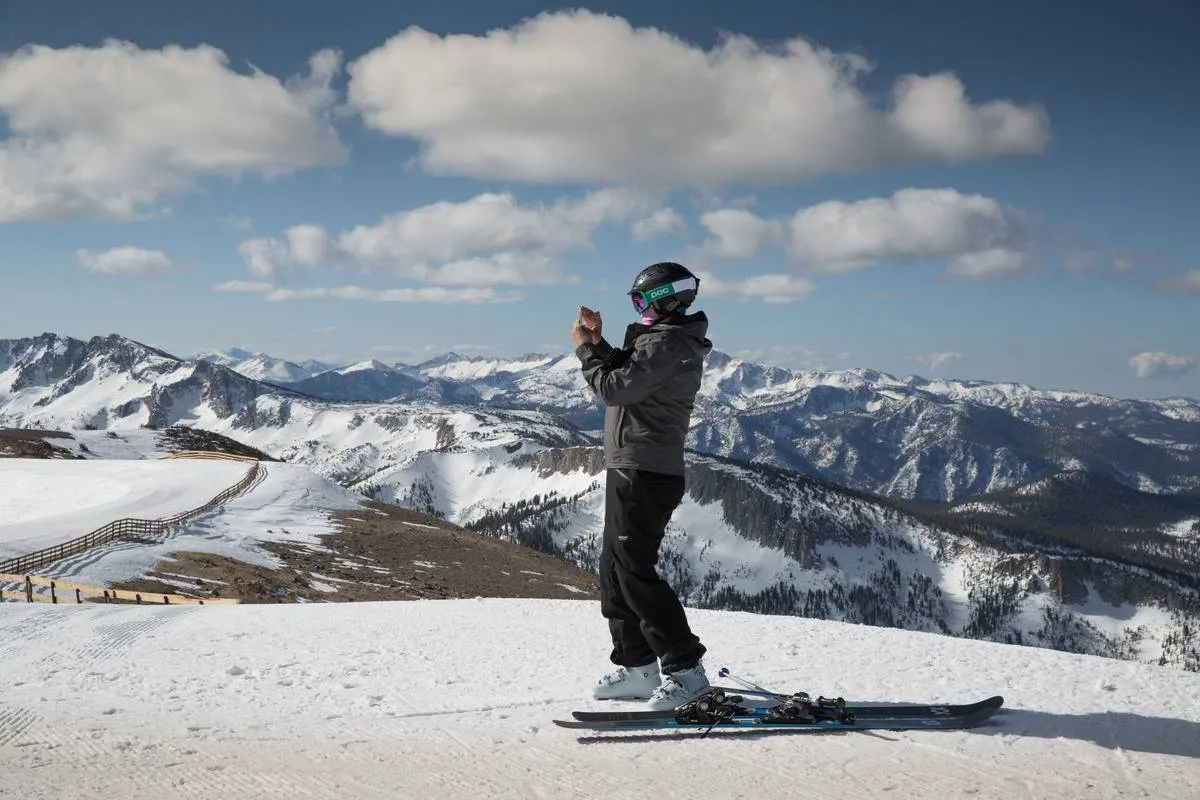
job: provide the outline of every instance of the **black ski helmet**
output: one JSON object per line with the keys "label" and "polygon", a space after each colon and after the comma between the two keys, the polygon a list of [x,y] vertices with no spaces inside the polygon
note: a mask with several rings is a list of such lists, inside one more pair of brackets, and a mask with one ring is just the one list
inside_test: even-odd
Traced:
{"label": "black ski helmet", "polygon": [[661,315],[684,312],[696,299],[700,281],[692,272],[682,265],[674,262],[659,262],[646,267],[637,274],[629,291],[636,310],[640,312],[651,306]]}

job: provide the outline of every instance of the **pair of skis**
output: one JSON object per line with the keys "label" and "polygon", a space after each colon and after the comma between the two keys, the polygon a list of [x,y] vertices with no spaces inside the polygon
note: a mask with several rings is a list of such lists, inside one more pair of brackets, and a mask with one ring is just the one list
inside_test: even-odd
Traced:
{"label": "pair of skis", "polygon": [[744,731],[809,733],[854,730],[917,730],[970,728],[983,723],[1003,706],[1003,697],[995,696],[970,704],[898,704],[848,703],[842,698],[811,697],[803,692],[786,695],[764,689],[734,676],[724,667],[719,674],[742,684],[746,688],[714,687],[703,695],[674,709],[655,711],[572,712],[572,720],[554,720],[555,724],[565,728],[622,732],[665,730],[675,731],[698,730],[703,735],[715,729]]}

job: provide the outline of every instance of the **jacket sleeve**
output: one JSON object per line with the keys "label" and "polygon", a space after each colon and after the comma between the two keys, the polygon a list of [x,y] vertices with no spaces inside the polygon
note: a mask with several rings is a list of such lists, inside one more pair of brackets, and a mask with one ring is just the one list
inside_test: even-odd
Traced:
{"label": "jacket sleeve", "polygon": [[[600,346],[583,345],[580,349],[591,348],[581,359],[584,378],[595,395],[606,405],[616,406],[627,405],[643,400],[673,377],[687,349],[672,336],[641,337],[627,358],[616,366],[610,365],[609,360],[599,357]],[[609,345],[609,355],[615,352]]]}
{"label": "jacket sleeve", "polygon": [[602,336],[600,342],[595,344],[588,342],[583,343],[576,348],[576,354],[585,368],[588,366],[589,362],[596,361],[602,363],[607,361],[612,356],[614,349],[610,343],[605,339]]}

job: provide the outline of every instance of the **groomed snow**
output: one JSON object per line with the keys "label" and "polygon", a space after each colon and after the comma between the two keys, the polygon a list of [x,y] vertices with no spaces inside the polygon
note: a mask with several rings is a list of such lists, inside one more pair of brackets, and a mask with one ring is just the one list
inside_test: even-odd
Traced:
{"label": "groomed snow", "polygon": [[776,689],[881,701],[972,701],[1000,692],[1007,706],[988,726],[969,731],[806,734],[640,734],[596,736],[551,725],[574,708],[614,707],[587,699],[590,680],[606,667],[607,631],[595,602],[478,599],[347,604],[181,607],[0,605],[0,772],[23,800],[69,797],[186,798],[490,798],[885,798],[1180,798],[1200,796],[1200,680],[1197,675],[1141,664],[895,630],[796,618],[692,610],[691,621],[708,646],[710,673],[723,666]]}
{"label": "groomed snow", "polygon": [[0,459],[0,558],[19,556],[78,537],[122,517],[153,519],[170,517],[202,505],[243,478],[249,466],[244,462],[180,459],[132,460],[82,460]]}

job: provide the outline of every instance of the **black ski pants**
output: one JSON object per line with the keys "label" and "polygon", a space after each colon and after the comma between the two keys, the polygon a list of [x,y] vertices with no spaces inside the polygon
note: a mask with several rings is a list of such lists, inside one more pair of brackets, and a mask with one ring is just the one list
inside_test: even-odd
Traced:
{"label": "black ski pants", "polygon": [[704,654],[705,648],[689,628],[684,609],[674,590],[656,571],[659,549],[671,516],[682,500],[685,488],[684,477],[630,469],[608,469],[606,477],[606,502],[602,549],[599,565],[602,615],[608,619],[613,643],[610,659],[616,664],[629,667],[646,665],[657,658],[664,673],[694,666]]}

